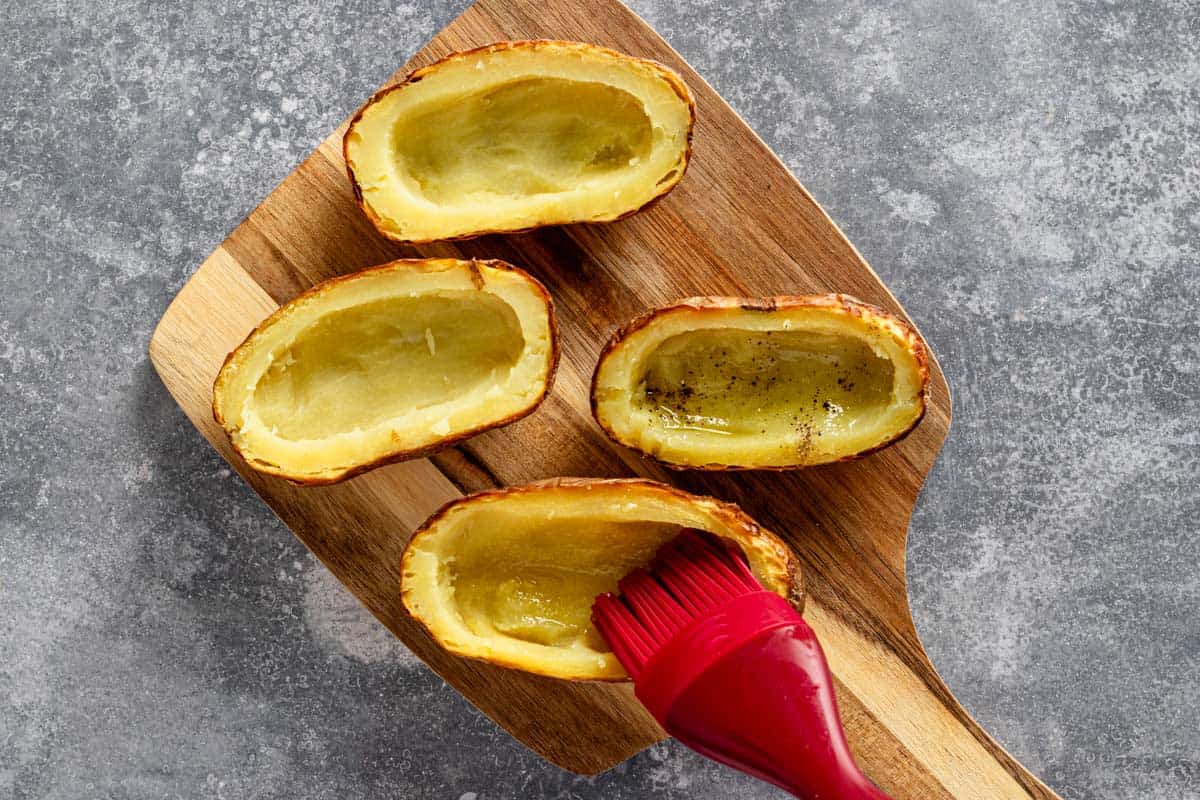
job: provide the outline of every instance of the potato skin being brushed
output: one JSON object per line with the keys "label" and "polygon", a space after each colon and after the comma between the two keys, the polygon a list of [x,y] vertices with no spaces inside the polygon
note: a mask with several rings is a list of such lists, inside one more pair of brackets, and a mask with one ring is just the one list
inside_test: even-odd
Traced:
{"label": "potato skin being brushed", "polygon": [[[563,478],[475,493],[447,503],[420,526],[409,541],[401,560],[401,596],[407,609],[445,649],[456,654],[549,677],[574,681],[623,681],[629,678],[613,654],[587,646],[555,647],[499,635],[485,636],[468,627],[457,597],[465,577],[447,578],[470,561],[469,547],[483,548],[501,567],[510,561],[499,558],[491,540],[506,533],[497,529],[497,519],[510,526],[508,541],[526,536],[537,543],[538,562],[554,561],[554,551],[547,549],[543,526],[554,519],[578,532],[600,522],[654,523],[704,530],[739,547],[762,585],[786,598],[799,612],[803,610],[805,596],[800,564],[788,546],[731,503],[692,494],[659,482],[642,479]],[[635,541],[614,537],[603,542],[614,560]],[[563,538],[564,553],[578,554],[580,545],[573,536]],[[583,550],[591,555],[598,552],[594,540]],[[446,580],[452,580],[459,589],[452,592]],[[497,582],[508,575],[503,568]]]}

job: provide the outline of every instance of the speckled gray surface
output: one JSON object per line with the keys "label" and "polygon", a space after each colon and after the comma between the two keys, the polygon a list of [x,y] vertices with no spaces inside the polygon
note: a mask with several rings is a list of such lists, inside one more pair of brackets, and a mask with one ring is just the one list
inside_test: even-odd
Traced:
{"label": "speckled gray surface", "polygon": [[[563,774],[516,745],[398,646],[330,579],[189,426],[156,379],[144,353],[155,320],[197,263],[368,92],[466,3],[293,0],[199,2],[184,8],[138,0],[29,0],[0,10],[0,258],[0,798],[668,798],[779,797],[769,789],[663,744],[594,781]],[[741,111],[833,215],[906,305],[939,354],[955,393],[955,427],[914,516],[909,561],[914,614],[935,664],[980,722],[1067,798],[1200,798],[1200,536],[1200,326],[1200,7],[1193,0],[1106,4],[1020,0],[992,5],[932,2],[639,2],[633,4]]]}

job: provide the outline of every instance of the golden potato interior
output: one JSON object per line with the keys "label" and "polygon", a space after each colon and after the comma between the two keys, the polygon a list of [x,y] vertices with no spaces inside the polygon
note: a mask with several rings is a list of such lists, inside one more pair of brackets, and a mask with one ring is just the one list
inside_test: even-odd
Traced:
{"label": "golden potato interior", "polygon": [[479,524],[493,527],[493,535],[463,541],[447,571],[455,587],[454,600],[465,624],[476,636],[491,637],[499,635],[535,644],[568,648],[579,647],[607,653],[607,647],[590,622],[591,605],[598,594],[616,590],[617,582],[634,568],[649,563],[656,550],[683,530],[680,525],[640,521],[513,519],[484,513]]}
{"label": "golden potato interior", "polygon": [[681,178],[689,157],[693,99],[678,76],[660,65],[590,45],[565,42],[508,42],[453,55],[413,74],[404,83],[373,98],[353,119],[344,141],[345,158],[365,212],[385,236],[406,241],[427,241],[567,223],[609,221],[634,211],[671,189]]}
{"label": "golden potato interior", "polygon": [[544,288],[526,274],[503,263],[434,259],[400,261],[323,283],[283,306],[226,359],[214,385],[213,412],[235,447],[253,468],[301,483],[330,483],[382,463],[416,456],[529,413],[545,395],[557,356],[550,299]]}
{"label": "golden potato interior", "polygon": [[597,594],[616,590],[618,581],[636,567],[648,565],[659,548],[687,527],[707,531],[740,547],[763,586],[797,601],[799,597],[798,573],[787,547],[733,507],[649,481],[564,480],[480,494],[462,499],[442,510],[415,534],[404,554],[402,593],[407,608],[450,651],[553,677],[608,680],[625,678],[625,672],[591,623],[591,606]]}
{"label": "golden potato interior", "polygon": [[[418,185],[421,195],[435,203],[452,205],[479,194],[518,196],[568,192],[588,181],[626,168],[648,155],[653,144],[653,126],[638,98],[619,88],[589,82],[556,78],[528,78],[469,93],[401,120],[395,128],[395,156]],[[441,131],[439,136],[429,136],[428,131]]]}
{"label": "golden potato interior", "polygon": [[866,342],[854,337],[820,332],[725,329],[681,333],[665,341],[648,356],[639,372],[634,403],[657,416],[662,427],[721,435],[790,438],[797,434],[845,436],[886,409],[890,402],[894,370],[891,361],[876,354]]}
{"label": "golden potato interior", "polygon": [[924,411],[924,348],[910,328],[872,308],[844,298],[836,297],[782,298],[761,306],[730,298],[704,298],[657,311],[616,336],[603,355],[593,382],[593,408],[602,427],[619,441],[672,465],[714,468],[786,468],[836,461],[878,448],[910,430]]}
{"label": "golden potato interior", "polygon": [[262,423],[287,439],[319,439],[378,424],[415,408],[438,405],[484,385],[501,383],[520,357],[525,345],[520,323],[511,307],[495,296],[471,290],[418,297],[392,297],[324,314],[286,344],[256,385],[251,400]]}

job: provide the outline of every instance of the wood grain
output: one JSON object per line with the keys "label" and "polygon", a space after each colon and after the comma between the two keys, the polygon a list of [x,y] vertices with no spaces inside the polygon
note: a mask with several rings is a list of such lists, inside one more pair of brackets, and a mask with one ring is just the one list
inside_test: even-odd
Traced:
{"label": "wood grain", "polygon": [[[826,646],[852,747],[868,775],[897,798],[1056,798],[981,730],[946,688],[925,656],[907,608],[905,542],[910,510],[949,428],[950,402],[944,375],[934,363],[930,410],[918,429],[900,444],[861,461],[788,473],[705,474],[667,471],[606,440],[588,414],[587,385],[599,348],[616,326],[649,307],[697,294],[762,295],[841,291],[903,314],[896,301],[820,207],[734,112],[657,34],[615,0],[480,0],[442,32],[391,80],[449,53],[505,39],[554,38],[592,42],[669,64],[692,86],[698,109],[692,166],[677,189],[645,213],[606,226],[573,226],[418,247],[398,245],[377,234],[354,204],[341,157],[341,126],[262,203],[203,264],[167,310],[151,342],[151,357],[165,384],[195,425],[330,570],[401,640],[496,722],[546,758],[576,772],[593,773],[609,768],[663,736],[626,687],[557,682],[457,658],[442,652],[405,613],[399,598],[399,555],[411,530],[440,504],[465,492],[559,475],[646,476],[731,501],[791,542],[802,562],[811,597],[806,615]],[[211,385],[223,358],[271,310],[320,280],[401,257],[415,255],[502,258],[525,268],[544,282],[557,300],[564,352],[553,393],[535,414],[506,428],[485,433],[433,458],[386,467],[336,486],[304,489],[252,472],[234,453],[210,414]]]}

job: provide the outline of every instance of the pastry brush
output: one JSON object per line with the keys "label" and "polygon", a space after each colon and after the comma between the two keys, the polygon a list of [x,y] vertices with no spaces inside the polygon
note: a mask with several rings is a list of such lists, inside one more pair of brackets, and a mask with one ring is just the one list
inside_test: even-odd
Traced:
{"label": "pastry brush", "polygon": [[741,554],[700,532],[689,529],[661,548],[649,568],[635,570],[618,582],[619,596],[608,592],[595,598],[592,620],[634,682],[636,696],[670,735],[707,757],[774,784],[805,800],[891,800],[864,776],[850,754],[838,713],[831,674],[814,632],[785,599],[759,585]]}

